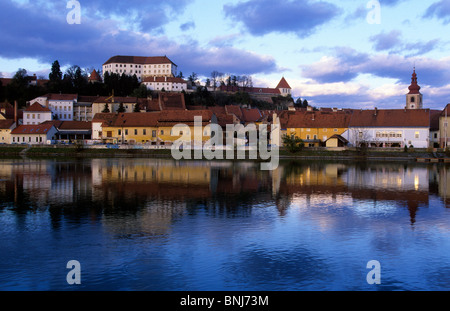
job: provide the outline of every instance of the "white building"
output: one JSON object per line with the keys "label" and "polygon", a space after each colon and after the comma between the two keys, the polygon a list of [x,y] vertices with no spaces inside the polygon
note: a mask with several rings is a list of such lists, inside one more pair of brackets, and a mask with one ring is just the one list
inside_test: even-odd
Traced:
{"label": "white building", "polygon": [[177,65],[165,56],[146,57],[134,56],[113,56],[108,61],[103,64],[103,75],[107,72],[110,74],[115,73],[121,75],[124,73],[130,76],[136,75],[139,81],[143,81],[146,77],[175,77],[177,74]]}
{"label": "white building", "polygon": [[23,125],[33,125],[42,123],[46,121],[51,121],[52,119],[52,113],[50,109],[42,106],[37,102],[36,102],[31,105],[31,106],[24,110],[23,115]]}
{"label": "white building", "polygon": [[380,147],[384,148],[395,147],[402,148],[405,146],[409,147],[412,146],[416,148],[428,148],[430,136],[430,109],[411,109],[389,110],[354,110],[348,130],[340,135],[349,141],[350,145],[355,146],[365,145],[371,147]]}
{"label": "white building", "polygon": [[159,91],[163,90],[169,92],[180,92],[187,90],[187,81],[180,78],[170,77],[159,77],[153,76],[155,77],[147,77],[143,80],[142,84],[143,84],[150,90],[155,91]]}
{"label": "white building", "polygon": [[11,135],[11,144],[28,144],[32,145],[47,144],[51,144],[51,141],[55,139],[58,131],[52,123],[44,123],[46,124],[30,125],[21,125],[12,130]]}
{"label": "white building", "polygon": [[33,102],[37,102],[43,106],[51,110],[53,115],[53,119],[64,121],[73,121],[74,106],[77,102],[78,98],[78,94],[47,94],[37,98],[31,101]]}

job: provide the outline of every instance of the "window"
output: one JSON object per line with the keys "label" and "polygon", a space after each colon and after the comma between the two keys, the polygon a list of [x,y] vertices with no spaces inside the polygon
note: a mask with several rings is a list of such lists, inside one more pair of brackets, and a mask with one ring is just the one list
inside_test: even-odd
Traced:
{"label": "window", "polygon": [[118,131],[118,135],[122,135],[122,132],[120,128]]}
{"label": "window", "polygon": [[410,102],[413,103],[415,102],[415,97],[411,97],[411,98]]}
{"label": "window", "polygon": [[310,140],[310,135],[306,135],[306,140]]}
{"label": "window", "polygon": [[143,135],[146,135],[146,129],[143,129]]}
{"label": "window", "polygon": [[138,130],[136,128],[134,131],[134,135],[138,135]]}
{"label": "window", "polygon": [[418,139],[420,138],[420,133],[419,132],[415,132],[415,138]]}
{"label": "window", "polygon": [[156,135],[156,130],[152,130],[152,137],[154,137],[155,139]]}
{"label": "window", "polygon": [[125,129],[125,135],[128,135],[128,129]]}
{"label": "window", "polygon": [[164,131],[162,129],[160,132],[161,135],[164,135]]}

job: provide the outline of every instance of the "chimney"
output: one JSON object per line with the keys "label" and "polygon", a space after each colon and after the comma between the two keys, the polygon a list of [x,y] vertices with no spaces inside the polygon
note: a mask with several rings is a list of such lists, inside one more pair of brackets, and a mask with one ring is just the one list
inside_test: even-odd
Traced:
{"label": "chimney", "polygon": [[16,124],[17,127],[18,125],[18,105],[16,100],[14,103],[14,120]]}
{"label": "chimney", "polygon": [[376,106],[375,108],[375,112],[374,115],[377,116],[377,114],[378,110]]}

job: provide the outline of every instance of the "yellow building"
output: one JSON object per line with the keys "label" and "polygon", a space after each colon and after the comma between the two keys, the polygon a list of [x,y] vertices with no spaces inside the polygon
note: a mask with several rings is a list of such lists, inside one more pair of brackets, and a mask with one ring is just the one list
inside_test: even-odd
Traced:
{"label": "yellow building", "polygon": [[108,143],[121,144],[121,143],[134,144],[157,144],[157,125],[159,113],[119,113],[114,120],[107,125],[105,124],[102,129],[102,140]]}
{"label": "yellow building", "polygon": [[[208,110],[194,110],[190,111],[186,110],[174,110],[170,111],[162,111],[159,116],[158,125],[158,138],[161,142],[161,144],[170,145],[180,139],[184,142],[191,142],[201,140],[203,143],[211,138],[211,130],[209,125],[213,124],[217,124],[217,119],[213,113]],[[199,127],[198,129],[194,128],[197,124],[195,120],[196,117],[201,118],[201,122],[198,122]],[[175,126],[180,126],[176,128]]]}
{"label": "yellow building", "polygon": [[[178,110],[167,110],[169,111],[141,113],[98,114],[94,117],[93,124],[93,138],[108,143],[119,144],[123,143],[130,144],[171,145],[179,139],[185,142],[191,142],[196,140],[196,134],[203,143],[211,138],[211,131],[208,125],[217,123],[217,119],[211,111],[205,110],[194,111]],[[198,129],[195,129],[195,117],[201,118]],[[177,125],[181,127],[174,127]]]}
{"label": "yellow building", "polygon": [[11,131],[16,127],[16,123],[12,120],[4,119],[6,120],[0,120],[0,144],[10,144],[11,142]]}
{"label": "yellow building", "polygon": [[288,120],[286,124],[286,135],[297,137],[303,140],[306,147],[316,147],[325,146],[325,142],[330,138],[336,135],[342,135],[348,128],[351,118],[351,114],[344,111],[335,111],[331,112],[317,111],[296,111],[289,114]]}

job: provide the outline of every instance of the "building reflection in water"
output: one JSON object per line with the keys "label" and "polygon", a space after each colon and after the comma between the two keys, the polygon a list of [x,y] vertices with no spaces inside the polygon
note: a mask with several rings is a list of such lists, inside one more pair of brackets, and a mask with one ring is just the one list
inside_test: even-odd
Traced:
{"label": "building reflection in water", "polygon": [[77,222],[89,213],[91,221],[101,221],[109,232],[118,236],[140,234],[158,236],[166,234],[175,220],[186,214],[197,213],[200,208],[216,216],[245,216],[258,206],[276,206],[280,216],[284,216],[293,205],[298,208],[323,205],[332,206],[350,206],[358,208],[354,201],[370,202],[379,208],[394,209],[404,207],[408,208],[411,224],[415,224],[418,208],[429,206],[430,195],[438,195],[449,207],[450,183],[450,167],[439,164],[365,163],[333,163],[286,161],[273,171],[261,171],[258,163],[190,161],[179,162],[163,159],[104,159],[82,160],[0,160],[0,183],[1,209],[10,209],[22,214],[32,211],[48,209],[53,227],[58,228],[62,216]]}

